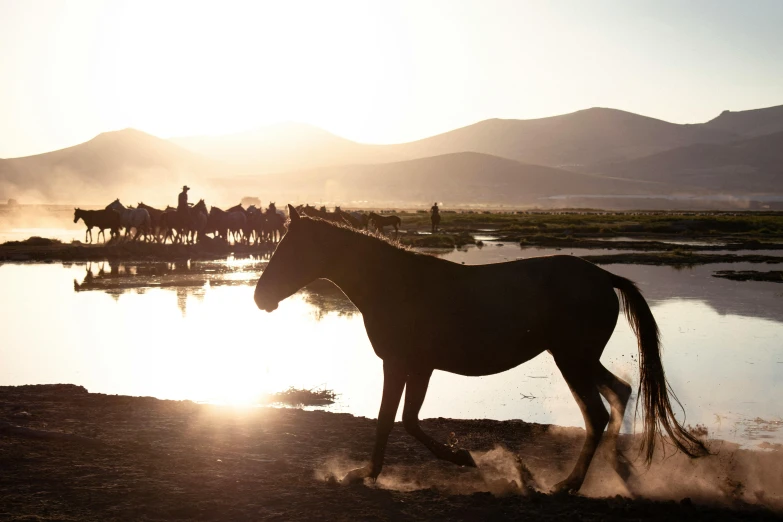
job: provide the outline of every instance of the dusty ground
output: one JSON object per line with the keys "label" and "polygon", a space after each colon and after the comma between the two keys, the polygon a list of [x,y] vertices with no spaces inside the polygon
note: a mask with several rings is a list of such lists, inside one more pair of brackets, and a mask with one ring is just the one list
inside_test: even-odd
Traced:
{"label": "dusty ground", "polygon": [[625,488],[602,461],[595,462],[584,490],[588,496],[553,496],[518,488],[521,478],[513,455],[517,452],[532,474],[526,486],[543,490],[562,477],[577,453],[583,431],[511,421],[429,419],[423,427],[444,442],[453,431],[460,446],[473,450],[480,469],[465,469],[436,461],[398,426],[391,435],[386,468],[378,483],[341,487],[331,478],[364,461],[372,445],[375,421],[348,415],[285,409],[241,409],[153,399],[89,394],[81,387],[59,386],[0,387],[0,519],[37,520],[340,520],[460,519],[655,520],[775,519],[783,508],[783,454],[779,451],[747,451],[713,442],[718,454],[692,463],[678,454],[656,462],[649,471],[641,467],[629,483],[631,499],[615,496]]}

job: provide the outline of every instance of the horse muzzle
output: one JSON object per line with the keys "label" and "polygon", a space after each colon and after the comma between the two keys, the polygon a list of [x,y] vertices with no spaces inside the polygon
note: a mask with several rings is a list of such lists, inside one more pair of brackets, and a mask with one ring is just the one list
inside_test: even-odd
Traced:
{"label": "horse muzzle", "polygon": [[276,301],[268,299],[264,299],[263,294],[256,292],[254,295],[254,300],[259,309],[263,310],[269,313],[277,309],[279,303]]}

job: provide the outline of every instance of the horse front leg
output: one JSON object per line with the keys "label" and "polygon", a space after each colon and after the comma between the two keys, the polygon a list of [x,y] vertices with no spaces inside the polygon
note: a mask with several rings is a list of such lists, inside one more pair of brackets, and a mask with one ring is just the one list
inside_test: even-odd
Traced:
{"label": "horse front leg", "polygon": [[376,431],[376,439],[369,466],[352,470],[341,480],[345,484],[360,482],[365,478],[369,477],[374,480],[381,473],[388,437],[393,427],[394,421],[405,384],[405,371],[394,365],[384,362],[384,384],[382,401],[379,413]]}
{"label": "horse front leg", "polygon": [[476,463],[469,452],[463,449],[454,450],[448,445],[435,441],[422,430],[419,424],[419,413],[425,397],[431,375],[432,369],[408,374],[406,383],[405,400],[403,414],[403,426],[408,433],[418,440],[434,454],[438,459],[448,461],[463,466],[476,467]]}

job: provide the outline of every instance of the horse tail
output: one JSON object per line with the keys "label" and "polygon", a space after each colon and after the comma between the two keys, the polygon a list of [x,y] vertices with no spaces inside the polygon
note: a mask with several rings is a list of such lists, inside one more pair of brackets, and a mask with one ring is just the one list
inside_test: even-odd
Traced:
{"label": "horse tail", "polygon": [[675,418],[670,401],[669,396],[682,408],[681,404],[666,379],[660,355],[660,333],[656,322],[648,305],[634,281],[612,274],[612,286],[620,291],[624,313],[638,341],[640,374],[637,408],[642,404],[643,412],[643,441],[640,451],[646,452],[645,461],[649,465],[652,461],[656,437],[662,435],[662,430],[666,432],[676,447],[692,458],[708,455],[709,452],[703,443],[682,427]]}

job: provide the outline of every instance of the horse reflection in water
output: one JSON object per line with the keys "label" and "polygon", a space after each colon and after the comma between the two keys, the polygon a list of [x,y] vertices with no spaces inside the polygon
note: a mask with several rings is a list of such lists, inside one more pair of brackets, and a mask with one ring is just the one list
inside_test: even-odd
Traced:
{"label": "horse reflection in water", "polygon": [[[615,288],[621,293],[624,311],[637,337],[640,363],[640,399],[644,417],[643,446],[648,464],[652,459],[656,437],[665,432],[676,446],[693,458],[708,453],[702,443],[682,428],[673,415],[669,397],[670,390],[661,364],[658,328],[649,307],[634,283],[573,256],[551,256],[490,265],[466,266],[406,250],[377,237],[312,218],[302,217],[289,205],[290,227],[257,283],[254,298],[258,307],[271,313],[280,302],[317,278],[329,279],[342,289],[363,315],[367,333],[376,354],[383,360],[383,394],[370,466],[350,471],[343,482],[375,478],[381,473],[386,445],[404,388],[406,392],[403,413],[403,426],[438,458],[461,465],[476,466],[469,452],[436,442],[419,427],[418,417],[432,373],[435,369],[468,376],[496,374],[522,364],[546,350],[551,353],[582,412],[586,429],[585,442],[572,472],[553,489],[558,492],[578,492],[606,427],[613,467],[624,480],[630,472],[630,465],[617,449],[617,439],[632,387],[605,368],[599,359],[615,327],[620,308]],[[606,411],[600,396],[609,402],[611,414]]]}

